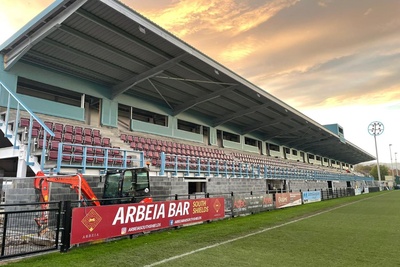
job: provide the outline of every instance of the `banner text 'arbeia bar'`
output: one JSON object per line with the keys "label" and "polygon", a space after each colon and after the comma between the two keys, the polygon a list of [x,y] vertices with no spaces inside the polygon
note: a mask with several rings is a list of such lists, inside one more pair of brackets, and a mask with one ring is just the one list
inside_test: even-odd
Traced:
{"label": "banner text 'arbeia bar'", "polygon": [[205,198],[203,199],[170,201],[160,202],[127,204],[92,207],[73,208],[72,217],[71,245],[120,236],[152,231],[172,227],[193,223],[224,218],[225,213],[224,198]]}

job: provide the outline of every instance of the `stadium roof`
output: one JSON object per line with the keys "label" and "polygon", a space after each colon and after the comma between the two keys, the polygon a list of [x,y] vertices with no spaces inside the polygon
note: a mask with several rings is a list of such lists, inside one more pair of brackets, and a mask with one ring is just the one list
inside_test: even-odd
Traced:
{"label": "stadium roof", "polygon": [[210,118],[213,127],[226,124],[241,130],[241,134],[255,133],[267,141],[352,164],[373,160],[373,156],[351,143],[342,139],[319,124],[275,97],[226,68],[126,6],[115,0],[89,1],[85,0],[60,0],[55,2],[2,45],[0,50],[4,57],[4,70],[11,70],[17,61],[21,61],[62,72],[98,83],[110,87],[109,98],[113,99],[122,94],[133,95],[149,99],[170,109],[170,115],[177,115],[185,111],[193,112]]}

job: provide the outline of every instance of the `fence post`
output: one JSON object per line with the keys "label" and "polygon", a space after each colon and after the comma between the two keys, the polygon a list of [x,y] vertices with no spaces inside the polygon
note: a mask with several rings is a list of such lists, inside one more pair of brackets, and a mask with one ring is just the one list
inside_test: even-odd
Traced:
{"label": "fence post", "polygon": [[231,195],[231,217],[234,218],[234,194],[232,190]]}
{"label": "fence post", "polygon": [[6,243],[6,232],[8,220],[8,213],[6,213],[4,214],[3,229],[2,243],[1,250],[1,256],[4,256]]}
{"label": "fence post", "polygon": [[62,208],[63,203],[61,200],[58,204],[57,222],[57,228],[56,235],[55,239],[56,243],[55,245],[57,249],[59,242],[59,237],[61,226],[62,228],[61,220],[62,216],[61,218]]}
{"label": "fence post", "polygon": [[70,246],[71,225],[72,223],[72,208],[71,201],[65,201],[64,204],[64,212],[63,223],[64,227],[61,241],[62,243],[61,247],[60,248],[60,252],[67,252]]}

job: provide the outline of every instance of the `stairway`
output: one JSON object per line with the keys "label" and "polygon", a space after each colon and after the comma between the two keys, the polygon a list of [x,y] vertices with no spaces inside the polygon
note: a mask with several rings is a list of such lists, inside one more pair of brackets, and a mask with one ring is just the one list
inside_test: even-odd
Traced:
{"label": "stairway", "polygon": [[21,142],[19,137],[20,133],[12,130],[12,124],[8,123],[8,125],[4,119],[4,116],[0,116],[0,129],[4,136],[4,137],[8,139],[10,145],[0,149],[0,159],[11,158],[18,157],[19,161],[23,160],[22,164],[29,166],[34,173],[36,173],[41,170],[41,166],[38,161],[38,157],[31,154],[32,153],[27,150],[31,150],[31,146],[26,143]]}

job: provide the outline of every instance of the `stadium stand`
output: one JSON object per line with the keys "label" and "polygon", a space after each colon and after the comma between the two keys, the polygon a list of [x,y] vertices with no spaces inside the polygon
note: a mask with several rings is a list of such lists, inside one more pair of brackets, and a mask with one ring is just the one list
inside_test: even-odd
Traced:
{"label": "stadium stand", "polygon": [[[16,177],[31,176],[39,171],[63,173],[76,172],[99,176],[109,169],[150,166],[156,188],[172,184],[171,179],[184,179],[174,181],[175,188],[170,192],[204,191],[206,182],[209,190],[220,190],[230,188],[234,182],[226,180],[214,184],[212,178],[255,178],[242,183],[249,187],[268,188],[274,179],[283,185],[290,180],[312,180],[324,181],[317,186],[324,188],[336,181],[343,186],[354,186],[357,181],[371,181],[370,177],[359,176],[352,172],[354,164],[374,159],[374,157],[345,139],[339,125],[323,126],[244,79],[128,8],[117,1],[91,1],[74,4],[72,0],[55,2],[13,37],[0,46],[1,60],[0,79],[0,167],[7,175]],[[56,13],[60,20],[53,20]]]}

